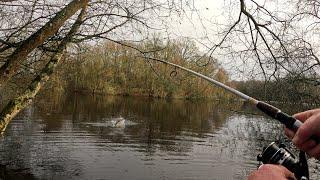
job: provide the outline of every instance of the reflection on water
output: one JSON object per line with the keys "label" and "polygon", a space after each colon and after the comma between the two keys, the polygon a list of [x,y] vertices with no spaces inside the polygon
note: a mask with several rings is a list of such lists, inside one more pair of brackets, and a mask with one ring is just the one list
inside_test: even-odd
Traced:
{"label": "reflection on water", "polygon": [[[245,179],[249,172],[257,167],[256,157],[260,152],[262,147],[275,140],[282,139],[281,126],[274,121],[261,116],[230,111],[237,108],[213,102],[195,102],[155,100],[144,98],[98,97],[85,96],[79,95],[70,98],[56,105],[40,105],[31,107],[19,115],[12,123],[8,129],[6,136],[1,139],[0,144],[1,164],[5,164],[12,169],[27,170],[30,175],[30,179],[202,179]],[[110,124],[111,119],[122,117],[126,120],[126,126],[122,128],[113,128]],[[317,164],[313,163],[312,167],[316,168]]]}

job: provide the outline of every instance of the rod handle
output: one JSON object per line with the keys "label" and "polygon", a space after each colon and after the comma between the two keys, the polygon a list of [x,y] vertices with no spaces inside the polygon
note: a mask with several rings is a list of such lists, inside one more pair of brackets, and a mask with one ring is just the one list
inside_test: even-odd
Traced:
{"label": "rod handle", "polygon": [[[297,119],[283,112],[281,112],[281,110],[267,103],[259,101],[257,105],[256,105],[258,109],[259,109],[266,114],[271,117],[277,120],[283,124],[289,129],[295,132],[298,130],[298,129],[303,123]],[[320,137],[314,135],[309,138],[315,141],[318,145],[320,142]]]}

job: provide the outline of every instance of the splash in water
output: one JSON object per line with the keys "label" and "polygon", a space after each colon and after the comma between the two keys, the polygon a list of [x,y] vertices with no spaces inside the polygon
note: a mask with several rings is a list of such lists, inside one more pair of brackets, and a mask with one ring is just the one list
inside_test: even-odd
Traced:
{"label": "splash in water", "polygon": [[111,122],[111,126],[117,128],[125,128],[125,122],[126,120],[122,117],[120,115],[120,117],[112,119]]}

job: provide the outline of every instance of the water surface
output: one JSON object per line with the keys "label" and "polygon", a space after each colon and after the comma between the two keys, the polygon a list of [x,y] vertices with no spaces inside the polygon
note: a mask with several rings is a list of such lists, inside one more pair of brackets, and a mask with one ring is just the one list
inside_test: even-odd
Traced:
{"label": "water surface", "polygon": [[[145,180],[153,179],[157,180],[166,179],[205,179],[246,179],[247,175],[259,165],[255,158],[261,151],[263,147],[276,140],[283,140],[282,127],[276,122],[240,106],[222,104],[218,102],[193,102],[177,100],[171,101],[142,98],[88,96],[78,95],[66,99],[58,103],[52,103],[45,101],[40,101],[23,112],[9,126],[6,134],[0,141],[1,164],[6,164],[7,169],[19,169],[17,174],[22,170],[23,175],[29,179],[128,179]],[[127,123],[124,128],[115,128],[110,125],[111,119],[121,117],[125,118]],[[318,164],[313,161],[311,171],[317,172]],[[318,178],[318,173],[312,173],[312,177]]]}

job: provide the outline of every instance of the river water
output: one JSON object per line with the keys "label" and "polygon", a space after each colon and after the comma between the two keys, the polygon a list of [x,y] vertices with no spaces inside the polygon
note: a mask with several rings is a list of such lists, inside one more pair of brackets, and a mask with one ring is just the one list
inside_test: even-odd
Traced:
{"label": "river water", "polygon": [[[40,101],[31,106],[17,116],[8,128],[5,136],[1,138],[0,143],[1,167],[6,166],[7,171],[0,172],[0,176],[9,179],[105,179],[157,180],[168,179],[190,180],[195,179],[204,180],[208,179],[213,180],[246,179],[247,175],[259,165],[255,158],[261,151],[263,147],[276,140],[283,141],[282,126],[275,121],[260,115],[255,111],[245,107],[228,105],[217,102],[194,102],[178,100],[171,101],[142,98],[116,97],[100,97],[77,95],[55,103]],[[125,127],[111,127],[111,121],[115,118],[126,118]],[[312,178],[319,179],[317,162],[312,160],[311,165]]]}

